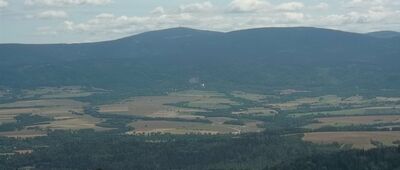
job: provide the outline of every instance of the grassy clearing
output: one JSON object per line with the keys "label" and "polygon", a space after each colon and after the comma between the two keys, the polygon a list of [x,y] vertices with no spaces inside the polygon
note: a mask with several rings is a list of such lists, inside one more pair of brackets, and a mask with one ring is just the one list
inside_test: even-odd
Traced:
{"label": "grassy clearing", "polygon": [[400,115],[377,115],[375,116],[356,116],[336,117],[321,118],[315,119],[320,123],[315,123],[305,126],[305,128],[316,129],[326,126],[336,126],[334,127],[341,126],[362,125],[369,125],[387,123],[400,123]]}
{"label": "grassy clearing", "polygon": [[187,105],[189,107],[203,109],[209,109],[213,110],[216,109],[228,109],[232,106],[230,105],[237,105],[239,104],[235,102],[230,100],[230,99],[219,97],[210,97],[208,98],[204,98],[197,100],[189,102]]}
{"label": "grassy clearing", "polygon": [[329,144],[333,143],[348,144],[352,145],[353,148],[366,149],[370,149],[376,147],[370,141],[377,141],[381,142],[384,146],[394,146],[393,142],[400,140],[400,132],[396,131],[389,132],[385,132],[321,132],[309,133],[305,133],[303,140],[321,144]]}

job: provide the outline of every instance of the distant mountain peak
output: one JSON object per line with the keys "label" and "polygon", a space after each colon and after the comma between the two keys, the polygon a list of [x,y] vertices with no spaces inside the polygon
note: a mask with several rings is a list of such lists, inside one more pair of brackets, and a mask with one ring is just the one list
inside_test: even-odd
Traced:
{"label": "distant mountain peak", "polygon": [[377,38],[393,38],[400,37],[400,32],[392,31],[375,31],[377,32],[373,32],[367,33],[367,35]]}
{"label": "distant mountain peak", "polygon": [[146,38],[146,39],[150,38],[161,39],[176,39],[188,37],[215,34],[220,34],[221,32],[212,31],[196,29],[185,27],[173,27],[175,28],[170,28],[152,31],[146,32],[121,39],[136,39]]}

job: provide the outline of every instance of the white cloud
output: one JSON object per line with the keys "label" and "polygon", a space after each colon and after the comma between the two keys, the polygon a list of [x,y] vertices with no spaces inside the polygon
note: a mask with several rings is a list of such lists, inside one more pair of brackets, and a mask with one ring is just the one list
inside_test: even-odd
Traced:
{"label": "white cloud", "polygon": [[292,22],[299,22],[303,21],[304,17],[304,14],[303,13],[291,12],[288,12],[284,13],[284,15],[287,20],[287,21]]}
{"label": "white cloud", "polygon": [[[67,20],[63,24],[64,29],[55,30],[55,32],[66,32],[72,35],[86,35],[85,39],[89,39],[95,41],[121,37],[151,30],[182,26],[208,30],[227,31],[258,27],[299,26],[307,26],[324,27],[348,30],[363,31],[363,32],[385,27],[390,28],[399,26],[400,10],[396,9],[391,9],[385,5],[370,6],[363,8],[344,8],[341,10],[331,10],[336,6],[325,3],[306,4],[307,6],[302,3],[294,1],[278,4],[274,4],[261,0],[232,0],[231,3],[224,7],[215,5],[209,2],[196,3],[183,5],[178,5],[174,8],[157,7],[147,15],[137,16],[121,15],[117,15],[110,13],[105,13],[99,14],[85,21],[79,21]],[[51,29],[46,29],[40,31],[53,33]],[[322,13],[318,10],[328,9]],[[340,3],[334,5],[341,5]]]}
{"label": "white cloud", "polygon": [[304,4],[300,2],[287,2],[289,3],[284,3],[277,6],[276,9],[281,10],[290,11],[299,10],[303,8],[304,8]]}
{"label": "white cloud", "polygon": [[229,11],[232,12],[254,12],[262,10],[264,10],[270,7],[270,3],[266,1],[262,0],[233,0],[229,5]]}
{"label": "white cloud", "polygon": [[205,12],[209,12],[214,10],[215,9],[213,4],[212,3],[207,1],[207,2],[200,3],[196,3],[185,5],[181,5],[179,8],[180,12],[185,13],[190,13]]}
{"label": "white cloud", "polygon": [[164,8],[160,6],[157,7],[151,11],[150,12],[151,14],[160,15],[164,14],[166,12]]}
{"label": "white cloud", "polygon": [[59,10],[51,10],[47,11],[44,11],[37,14],[36,15],[35,17],[41,19],[60,19],[67,18],[68,16],[68,15],[65,11]]}
{"label": "white cloud", "polygon": [[79,5],[102,5],[107,4],[112,2],[112,0],[25,0],[25,4],[28,5],[33,5],[52,6],[56,6],[63,7],[61,6]]}
{"label": "white cloud", "polygon": [[329,8],[329,4],[325,3],[326,2],[321,2],[321,3],[311,6],[310,9],[317,10],[327,10]]}
{"label": "white cloud", "polygon": [[3,8],[8,6],[8,1],[4,0],[0,0],[0,8]]}

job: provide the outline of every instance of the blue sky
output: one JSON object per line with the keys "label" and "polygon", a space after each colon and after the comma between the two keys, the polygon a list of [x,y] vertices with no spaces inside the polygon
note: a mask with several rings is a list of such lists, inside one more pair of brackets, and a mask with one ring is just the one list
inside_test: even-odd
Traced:
{"label": "blue sky", "polygon": [[389,30],[400,31],[400,0],[285,0],[167,0],[31,0],[0,0],[0,43],[65,43],[88,42],[107,40],[128,36],[147,31],[181,26],[202,29],[221,31],[229,31],[241,29],[260,27],[309,26],[336,29],[355,32],[366,32],[382,30]]}

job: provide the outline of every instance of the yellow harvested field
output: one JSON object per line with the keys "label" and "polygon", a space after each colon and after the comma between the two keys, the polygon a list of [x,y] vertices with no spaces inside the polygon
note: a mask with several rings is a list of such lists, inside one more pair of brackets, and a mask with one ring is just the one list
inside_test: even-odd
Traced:
{"label": "yellow harvested field", "polygon": [[52,121],[48,124],[37,125],[31,127],[36,127],[40,129],[47,130],[72,130],[89,129],[93,129],[97,131],[102,131],[109,130],[108,128],[104,128],[96,126],[96,124],[101,122],[101,119],[91,117],[87,116],[82,116],[78,117],[56,117],[56,120]]}
{"label": "yellow harvested field", "polygon": [[[193,91],[186,91],[170,93],[169,95],[165,96],[149,96],[137,97],[117,103],[107,105],[103,105],[99,107],[101,112],[106,113],[118,114],[131,115],[137,115],[151,117],[164,117],[173,118],[171,117],[190,119],[201,118],[205,118],[202,116],[196,116],[191,113],[198,112],[204,112],[204,109],[225,108],[230,106],[227,104],[236,104],[228,99],[227,99],[221,94],[215,92],[201,91]],[[167,104],[175,104],[181,102],[187,102],[189,107],[193,107],[197,109],[195,109],[178,107],[169,105]]]}
{"label": "yellow harvested field", "polygon": [[30,113],[38,115],[50,117],[63,116],[70,116],[72,111],[78,112],[82,112],[83,108],[86,104],[81,102],[65,99],[53,99],[49,100],[39,100],[21,101],[5,104],[0,104],[0,116],[9,115],[13,115],[13,117],[17,116],[17,115],[26,113]]}
{"label": "yellow harvested field", "polygon": [[259,132],[263,129],[257,127],[257,124],[260,124],[260,122],[251,121],[253,122],[247,122],[244,126],[234,125],[227,125],[222,123],[230,118],[215,118],[211,124],[206,123],[192,122],[167,121],[137,121],[128,125],[134,128],[136,130],[126,133],[129,134],[139,134],[160,133],[183,134],[197,133],[195,134],[225,134],[229,133],[236,134],[252,132]]}
{"label": "yellow harvested field", "polygon": [[393,105],[393,106],[373,107],[358,108],[352,109],[348,109],[333,111],[310,112],[306,113],[297,113],[291,114],[292,116],[297,117],[302,116],[317,115],[319,114],[333,116],[341,116],[345,115],[352,116],[356,116],[368,114],[372,114],[376,115],[383,114],[391,114],[395,112],[400,112],[400,106],[398,105]]}
{"label": "yellow harvested field", "polygon": [[400,115],[375,115],[373,116],[351,116],[335,117],[321,118],[315,119],[320,123],[315,123],[305,126],[306,128],[317,129],[326,126],[341,126],[362,125],[378,124],[385,123],[400,123]]}
{"label": "yellow harvested field", "polygon": [[382,131],[380,132],[323,132],[305,133],[303,140],[321,144],[330,144],[336,142],[342,144],[351,144],[353,148],[366,149],[370,149],[376,147],[370,141],[377,141],[381,142],[385,145],[390,146],[394,146],[393,142],[400,140],[400,131]]}
{"label": "yellow harvested field", "polygon": [[34,130],[23,130],[19,131],[15,131],[5,132],[0,132],[0,136],[6,137],[17,138],[23,138],[21,139],[27,138],[31,138],[43,136],[45,136],[48,134],[44,131]]}
{"label": "yellow harvested field", "polygon": [[214,124],[222,124],[227,121],[235,120],[236,119],[225,117],[210,117],[206,118],[209,120]]}
{"label": "yellow harvested field", "polygon": [[9,123],[17,121],[14,119],[15,115],[16,114],[0,114],[0,125],[4,123]]}
{"label": "yellow harvested field", "polygon": [[39,99],[41,100],[36,100],[20,101],[12,103],[0,104],[0,122],[2,123],[15,121],[14,118],[15,116],[26,113],[31,113],[37,115],[55,119],[48,124],[44,124],[33,127],[38,127],[41,129],[63,129],[70,130],[85,129],[106,130],[105,128],[97,127],[95,124],[99,123],[103,120],[89,116],[84,116],[76,115],[71,113],[72,111],[77,112],[83,112],[83,107],[88,104],[77,101],[68,99]]}
{"label": "yellow harvested field", "polygon": [[31,113],[37,115],[48,117],[52,117],[67,116],[72,117],[77,116],[72,114],[71,115],[71,111],[78,112],[83,112],[83,107],[87,104],[80,102],[76,101],[67,99],[44,99],[42,100],[36,100],[20,101],[12,103],[0,104],[0,122],[6,122],[14,119],[14,117],[20,114]]}
{"label": "yellow harvested field", "polygon": [[120,103],[105,105],[100,106],[100,112],[118,114],[132,115],[136,115],[152,117],[176,117],[191,118],[202,117],[198,116],[190,115],[190,113],[196,112],[202,110],[194,109],[180,108],[178,107],[166,105],[167,104],[183,102],[195,100],[197,99],[196,97],[182,96],[150,96],[146,97],[137,97],[130,100],[124,101]]}
{"label": "yellow harvested field", "polygon": [[235,91],[231,93],[234,97],[242,98],[247,100],[256,101],[256,102],[261,101],[269,96],[265,95],[250,93],[239,91]]}
{"label": "yellow harvested field", "polygon": [[346,98],[342,98],[335,95],[324,95],[326,96],[312,97],[300,98],[295,100],[289,101],[283,103],[267,104],[267,106],[270,106],[284,110],[294,110],[298,108],[299,106],[307,104],[313,107],[330,106],[337,106],[343,104],[361,104],[370,102],[373,100],[364,100],[363,97],[359,96],[354,96]]}

